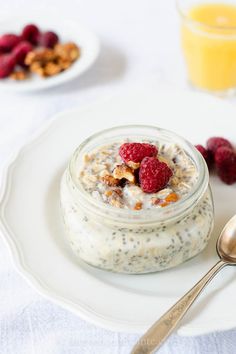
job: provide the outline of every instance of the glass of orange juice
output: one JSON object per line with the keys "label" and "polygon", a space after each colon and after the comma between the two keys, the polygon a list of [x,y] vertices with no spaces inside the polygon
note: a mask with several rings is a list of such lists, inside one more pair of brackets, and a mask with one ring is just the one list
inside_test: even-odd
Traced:
{"label": "glass of orange juice", "polygon": [[231,1],[223,0],[219,1],[215,0],[211,1],[183,0],[177,2],[178,9],[181,16],[181,36],[183,51],[187,66],[188,77],[192,85],[200,89],[220,94],[236,93],[236,1]]}

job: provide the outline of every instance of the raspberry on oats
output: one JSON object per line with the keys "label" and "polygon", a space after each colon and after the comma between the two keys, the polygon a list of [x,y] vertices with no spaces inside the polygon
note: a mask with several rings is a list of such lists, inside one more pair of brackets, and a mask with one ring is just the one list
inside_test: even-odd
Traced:
{"label": "raspberry on oats", "polygon": [[154,145],[146,143],[124,143],[120,148],[119,150],[119,154],[124,162],[128,163],[131,161],[135,163],[140,163],[145,157],[149,157],[156,156],[158,152],[157,147]]}
{"label": "raspberry on oats", "polygon": [[236,182],[236,154],[231,148],[222,146],[223,147],[218,148],[215,154],[215,161],[217,172],[221,180],[227,184],[231,185],[232,184]]}
{"label": "raspberry on oats", "polygon": [[141,163],[139,174],[140,183],[141,187],[142,190],[147,193],[155,193],[159,191],[165,187],[169,181],[170,178],[173,174],[171,170],[166,163],[162,162],[160,162],[157,158],[153,157],[145,157]]}

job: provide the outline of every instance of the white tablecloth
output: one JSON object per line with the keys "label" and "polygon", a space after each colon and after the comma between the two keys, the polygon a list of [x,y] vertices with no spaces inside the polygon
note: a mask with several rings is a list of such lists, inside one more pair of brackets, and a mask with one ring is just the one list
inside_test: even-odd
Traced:
{"label": "white tablecloth", "polygon": [[[5,16],[24,14],[41,10],[47,17],[53,12],[62,18],[71,18],[78,19],[95,31],[100,38],[102,45],[100,57],[92,69],[81,77],[63,86],[43,92],[25,95],[10,94],[3,91],[0,92],[0,166],[1,170],[10,153],[24,143],[27,138],[55,113],[69,108],[82,106],[122,87],[139,83],[159,87],[163,85],[178,89],[187,87],[178,36],[178,17],[173,0],[162,1],[158,0],[67,0],[40,0],[39,2],[27,0],[0,0],[0,15],[3,19]],[[8,251],[4,243],[0,239],[0,354],[128,354],[132,346],[139,337],[135,334],[126,334],[107,331],[85,322],[78,317],[46,300],[28,285],[15,270]],[[205,354],[210,353],[231,354],[236,352],[236,331],[231,331],[192,338],[186,338],[173,335],[160,350],[160,354]]]}

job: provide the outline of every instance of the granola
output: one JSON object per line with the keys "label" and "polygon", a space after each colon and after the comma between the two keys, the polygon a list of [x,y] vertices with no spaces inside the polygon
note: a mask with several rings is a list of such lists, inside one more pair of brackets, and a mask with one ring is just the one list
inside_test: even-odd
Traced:
{"label": "granola", "polygon": [[[193,186],[197,179],[198,175],[195,165],[185,151],[175,144],[156,144],[159,152],[158,156],[159,160],[165,162],[173,170],[173,175],[165,188],[155,193],[144,193],[137,182],[138,175],[137,170],[138,163],[134,166],[130,167],[124,164],[119,154],[119,148],[124,142],[116,142],[109,145],[100,146],[85,155],[83,165],[78,177],[84,189],[98,200],[116,207],[136,210],[165,207],[171,203],[175,203],[187,195]],[[114,188],[118,188],[120,195],[114,192]]]}

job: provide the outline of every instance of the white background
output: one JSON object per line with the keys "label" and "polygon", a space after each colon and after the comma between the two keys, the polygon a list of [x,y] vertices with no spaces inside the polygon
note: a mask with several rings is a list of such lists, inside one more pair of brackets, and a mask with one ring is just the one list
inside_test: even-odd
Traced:
{"label": "white background", "polygon": [[[95,65],[81,77],[63,86],[35,94],[16,95],[0,91],[0,168],[1,170],[10,153],[24,143],[27,138],[55,113],[74,107],[79,107],[130,85],[141,84],[156,87],[168,86],[178,89],[188,88],[179,42],[179,22],[174,0],[57,0],[50,1],[16,0],[0,1],[0,17],[5,18],[11,16],[40,11],[44,16],[57,15],[62,20],[71,18],[81,22],[93,30],[101,40],[101,54]],[[4,243],[0,239],[0,354],[103,354],[127,354],[139,336],[132,334],[126,334],[110,332],[86,323],[76,316],[47,301],[33,290],[16,272]],[[202,354],[215,353],[230,354],[236,351],[236,334],[234,330],[223,333],[217,333],[196,338],[184,338],[173,335],[161,349],[159,354]]]}

